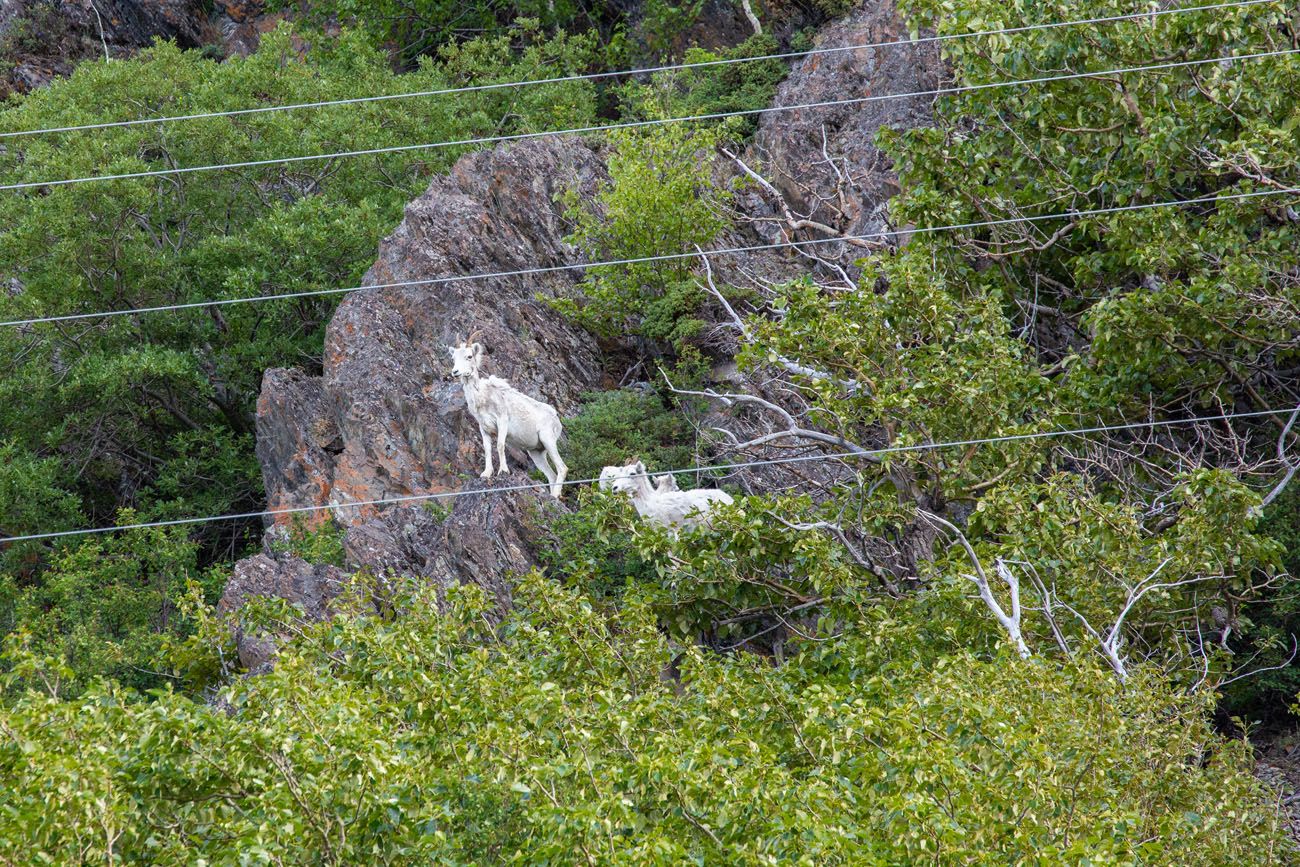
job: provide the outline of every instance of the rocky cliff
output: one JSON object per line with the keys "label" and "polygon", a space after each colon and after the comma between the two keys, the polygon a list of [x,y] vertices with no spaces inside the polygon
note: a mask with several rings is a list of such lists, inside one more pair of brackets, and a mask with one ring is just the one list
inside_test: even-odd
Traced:
{"label": "rocky cliff", "polygon": [[450,378],[449,348],[473,330],[488,350],[485,371],[509,379],[516,387],[557,407],[562,414],[574,407],[579,394],[598,383],[600,371],[594,339],[537,299],[573,286],[581,269],[529,276],[457,281],[460,276],[559,266],[580,258],[562,239],[568,232],[555,197],[567,187],[590,200],[604,168],[596,154],[582,141],[546,139],[469,155],[407,207],[402,223],[381,245],[377,262],[363,278],[364,285],[387,287],[354,292],[341,304],[327,330],[322,378],[279,369],[267,371],[258,406],[258,448],[271,509],[330,504],[344,523],[355,526],[385,511],[369,501],[460,489],[483,468],[477,425],[465,410],[460,386]]}
{"label": "rocky cliff", "polygon": [[[536,522],[557,505],[542,491],[455,497],[442,507],[434,500],[385,506],[373,501],[530,483],[527,457],[513,453],[514,474],[479,480],[483,459],[477,424],[467,412],[460,385],[451,378],[448,349],[471,332],[489,349],[484,368],[566,413],[575,408],[579,394],[600,384],[601,372],[594,340],[538,299],[571,288],[581,275],[579,268],[523,277],[457,281],[462,276],[560,266],[581,258],[563,239],[568,232],[557,197],[566,188],[590,202],[605,169],[598,155],[582,141],[548,139],[467,155],[407,207],[401,224],[384,242],[363,284],[382,287],[355,292],[340,305],[327,331],[322,377],[275,368],[265,373],[257,410],[257,447],[271,510],[331,505],[339,508],[299,513],[311,525],[333,515],[346,529],[344,541],[349,569],[373,573],[413,575],[438,583],[471,582],[489,589],[503,609],[509,604],[511,579],[535,563]],[[311,616],[323,616],[331,597],[329,580],[301,581],[312,567],[269,547],[267,554],[239,563],[222,599],[222,612],[234,612],[249,595],[274,594],[301,606]],[[263,665],[267,651],[264,639],[239,635],[241,659]],[[281,538],[292,516],[285,513],[269,531],[268,540]]]}
{"label": "rocky cliff", "polygon": [[[341,304],[328,329],[322,377],[281,369],[266,371],[258,406],[258,448],[271,510],[331,505],[344,527],[349,569],[414,575],[442,583],[469,581],[485,586],[506,606],[512,576],[533,566],[537,521],[557,506],[539,491],[454,497],[450,510],[416,504],[384,505],[373,501],[528,482],[522,471],[484,484],[477,479],[482,459],[476,424],[466,411],[459,386],[449,380],[448,347],[473,329],[489,349],[486,369],[568,413],[581,393],[601,384],[602,373],[594,340],[536,298],[568,289],[582,276],[579,268],[530,276],[458,281],[464,275],[553,267],[579,260],[555,196],[566,187],[590,202],[605,171],[600,155],[584,141],[546,139],[470,154],[408,206],[402,223],[384,242],[364,284],[380,287],[353,293]],[[743,219],[728,242],[741,245],[878,230],[885,225],[882,206],[895,187],[889,166],[872,142],[882,125],[914,126],[928,118],[930,99],[921,98],[767,115],[745,160],[773,179],[776,192],[751,189],[739,201]],[[932,89],[942,77],[937,54],[884,48],[809,57],[797,65],[777,96],[777,104]],[[270,593],[300,604],[310,616],[326,616],[332,578],[289,556],[269,553],[239,564],[221,605],[232,613],[249,594]],[[866,4],[822,33],[820,45],[858,44],[906,37],[890,2]],[[782,250],[719,263],[738,282],[745,274],[792,275],[809,263]],[[240,647],[248,662],[264,664],[266,645],[249,640]],[[813,218],[822,228],[790,227],[787,212]],[[846,246],[827,258],[850,260],[855,248]]]}
{"label": "rocky cliff", "polygon": [[[892,1],[868,2],[819,31],[814,47],[831,48],[898,42],[878,47],[811,55],[798,62],[778,91],[773,105],[810,104],[863,97],[891,96],[887,99],[764,115],[749,151],[753,167],[773,185],[797,222],[819,224],[792,228],[785,213],[771,195],[751,194],[747,199],[756,232],[768,242],[868,234],[891,230],[885,207],[898,188],[890,160],[874,143],[881,128],[909,129],[927,124],[932,116],[933,97],[891,98],[901,94],[922,94],[943,86],[946,74],[935,44],[913,45]],[[846,265],[863,254],[863,248],[849,244],[830,244],[807,248],[817,255]]]}
{"label": "rocky cliff", "polygon": [[125,57],[153,44],[156,39],[170,40],[187,49],[215,45],[226,53],[247,53],[256,47],[258,35],[273,23],[273,18],[264,15],[261,0],[0,0],[0,61],[8,66],[0,80],[0,90],[26,92],[45,85],[54,78],[70,74],[77,63],[90,58]]}

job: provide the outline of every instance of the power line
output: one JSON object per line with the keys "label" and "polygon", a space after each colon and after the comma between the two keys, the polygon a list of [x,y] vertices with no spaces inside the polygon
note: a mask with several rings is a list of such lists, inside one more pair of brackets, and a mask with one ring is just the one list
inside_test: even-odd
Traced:
{"label": "power line", "polygon": [[813,56],[900,46],[912,47],[932,43],[1126,21],[1198,12],[1277,4],[1281,0],[1239,0],[1201,6],[1153,10],[1109,16],[952,34],[921,37],[911,40],[893,40],[880,42],[678,64],[674,64],[525,80],[300,103],[94,123],[27,130],[0,132],[0,139],[55,133],[75,132],[194,120],[210,119],[418,98],[576,82],[778,60],[789,60]]}
{"label": "power line", "polygon": [[1300,47],[1251,54],[1159,63],[1153,65],[1118,68],[971,85],[964,85],[894,94],[885,94],[808,103],[590,126],[444,141],[225,163],[28,182],[0,185],[0,191],[55,187],[94,182],[168,176],[210,171],[240,169],[386,154],[500,143],[561,136],[653,127],[676,123],[710,121],[780,112],[807,110],[911,98],[932,97],[993,89],[1152,71],[1263,59],[1300,53]]}
{"label": "power line", "polygon": [[[1229,420],[1289,414],[1296,410],[1292,407],[1169,420],[1139,422],[951,441],[898,446],[823,454],[815,454],[656,471],[648,474],[654,476],[695,472],[718,472],[752,467],[778,465],[836,459],[868,458],[894,454],[932,451],[942,449],[1139,429],[1151,429]],[[4,537],[0,537],[0,544],[123,531],[160,528],[323,511],[439,500],[476,495],[496,495],[515,492],[549,489],[550,483],[531,483],[474,490],[461,490],[332,504],[306,506],[159,521]],[[599,478],[564,480],[563,485],[581,485],[599,483]]]}
{"label": "power line", "polygon": [[560,265],[508,271],[489,272],[287,293],[202,301],[4,321],[0,321],[0,327],[20,326],[192,309],[350,293],[357,291],[439,285],[477,280],[530,276],[602,267],[630,265],[792,248],[993,227],[1062,219],[1080,219],[1098,216],[1170,207],[1246,200],[1288,194],[1300,194],[1300,186],[1194,198],[1038,215],[1009,217],[996,220],[972,222],[815,239],[777,242],[767,244]]}

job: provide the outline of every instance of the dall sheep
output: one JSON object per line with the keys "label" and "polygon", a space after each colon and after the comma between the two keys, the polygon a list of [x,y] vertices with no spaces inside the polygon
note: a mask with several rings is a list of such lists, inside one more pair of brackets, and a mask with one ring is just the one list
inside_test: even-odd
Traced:
{"label": "dall sheep", "polygon": [[660,480],[658,486],[652,485],[643,462],[638,460],[624,467],[604,467],[599,479],[599,486],[628,494],[638,513],[647,520],[671,528],[694,528],[707,523],[714,508],[719,504],[730,504],[734,502],[730,495],[718,489],[675,490],[675,481]]}
{"label": "dall sheep", "polygon": [[[665,473],[658,476],[654,482],[654,488],[656,492],[660,493],[680,491],[680,489],[674,475],[670,473]],[[599,487],[603,490],[609,490],[613,479],[622,475],[625,467],[607,466],[602,471],[597,481]]]}
{"label": "dall sheep", "polygon": [[525,450],[550,483],[550,495],[559,500],[568,468],[558,453],[557,444],[562,434],[562,425],[558,412],[548,404],[534,399],[513,388],[507,381],[495,376],[480,376],[484,348],[471,338],[448,350],[452,358],[452,372],[461,383],[469,412],[478,423],[485,453],[485,468],[480,476],[485,479],[493,475],[492,443],[495,436],[498,459],[498,474],[509,473],[505,451],[507,443]]}

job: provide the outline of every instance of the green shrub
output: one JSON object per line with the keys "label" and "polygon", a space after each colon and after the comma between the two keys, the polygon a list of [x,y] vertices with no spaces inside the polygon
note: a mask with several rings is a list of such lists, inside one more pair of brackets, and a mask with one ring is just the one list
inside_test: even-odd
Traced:
{"label": "green shrub", "polygon": [[1250,602],[1235,613],[1238,618],[1231,643],[1236,659],[1245,661],[1246,669],[1260,671],[1225,688],[1221,710],[1224,715],[1240,717],[1249,722],[1261,722],[1270,726],[1291,727],[1294,723],[1293,702],[1300,690],[1300,665],[1286,664],[1291,657],[1295,640],[1300,640],[1300,586],[1294,579],[1300,572],[1300,487],[1292,485],[1266,509],[1259,531],[1275,540],[1285,548],[1282,563],[1291,579],[1280,582],[1277,590],[1263,598]]}
{"label": "green shrub", "polygon": [[539,563],[547,574],[581,590],[594,600],[619,602],[629,589],[650,586],[657,578],[653,562],[642,554],[635,543],[634,530],[638,519],[629,500],[625,496],[587,489],[579,492],[577,509],[552,519],[545,525],[550,544],[539,547]]}
{"label": "green shrub", "polygon": [[[568,240],[582,249],[590,260],[621,260],[690,253],[697,247],[706,248],[727,223],[720,210],[730,194],[715,185],[709,172],[707,152],[716,142],[716,132],[677,125],[646,131],[621,131],[611,134],[614,146],[608,162],[610,180],[599,193],[595,211],[580,205],[571,190],[566,211],[576,228]],[[556,300],[553,304],[597,335],[610,338],[637,334],[657,345],[682,345],[698,334],[704,325],[699,315],[704,296],[692,272],[698,264],[694,256],[589,269],[577,295]]]}
{"label": "green shrub", "polygon": [[[651,119],[700,115],[761,109],[772,104],[777,87],[789,72],[789,66],[781,60],[762,61],[709,66],[701,68],[657,73],[647,82],[630,81],[618,88],[619,102],[625,116],[632,119]],[[780,52],[780,45],[770,34],[754,35],[738,46],[714,52],[696,46],[687,50],[681,62],[689,64],[754,57]],[[724,120],[719,127],[726,136],[741,139],[749,137],[757,127],[757,116]]]}
{"label": "green shrub", "polygon": [[325,521],[312,526],[304,512],[291,515],[285,538],[272,543],[272,549],[277,552],[286,553],[304,560],[308,563],[341,567],[345,565],[346,554],[343,543],[346,530],[327,515]]}
{"label": "green shrub", "polygon": [[[688,467],[695,464],[697,451],[694,431],[681,411],[667,406],[657,392],[634,389],[622,389],[605,392],[589,392],[583,396],[583,404],[577,415],[565,420],[566,445],[563,452],[570,468],[570,477],[576,479],[597,478],[604,466],[627,464],[639,456],[651,471]],[[693,487],[693,476],[681,473],[677,479],[679,487]]]}
{"label": "green shrub", "polygon": [[[6,817],[0,858],[17,863],[389,863],[572,863],[576,854],[595,863],[658,864],[968,864],[1063,863],[1259,865],[1295,862],[1273,795],[1251,776],[1248,745],[1223,739],[1207,724],[1207,695],[1174,693],[1157,680],[1137,678],[1126,688],[1091,663],[1059,667],[999,655],[983,661],[952,645],[921,646],[912,622],[872,608],[840,635],[817,635],[796,662],[776,669],[755,657],[685,653],[679,682],[664,672],[677,651],[660,635],[647,608],[634,601],[609,619],[581,595],[534,576],[517,588],[517,611],[497,630],[483,617],[491,604],[480,593],[454,589],[440,606],[431,588],[413,591],[398,620],[340,618],[300,630],[269,675],[238,681],[224,692],[233,714],[165,692],[146,705],[108,684],[71,703],[29,690],[0,711],[0,813]],[[40,683],[46,661],[18,652],[13,661],[27,682]]]}
{"label": "green shrub", "polygon": [[[114,535],[85,537],[54,551],[40,581],[21,588],[13,600],[11,637],[28,652],[57,659],[62,670],[60,695],[75,696],[97,679],[107,677],[139,690],[156,688],[172,680],[164,651],[172,637],[189,635],[195,623],[180,607],[190,581],[200,588],[210,605],[220,592],[224,576],[200,573],[195,544],[185,538],[183,531],[152,529]],[[119,519],[129,524],[135,515],[124,510]]]}

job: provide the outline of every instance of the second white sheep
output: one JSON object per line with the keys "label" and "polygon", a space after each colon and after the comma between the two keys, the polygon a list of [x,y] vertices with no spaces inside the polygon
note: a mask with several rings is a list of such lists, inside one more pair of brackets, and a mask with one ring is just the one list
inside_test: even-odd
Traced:
{"label": "second white sheep", "polygon": [[734,502],[730,495],[718,489],[697,489],[686,491],[675,490],[675,481],[666,482],[661,479],[658,485],[652,485],[644,463],[636,461],[625,466],[603,468],[599,480],[600,488],[623,492],[629,496],[638,513],[651,522],[672,528],[694,528],[707,523],[713,510],[720,504],[728,505]]}

